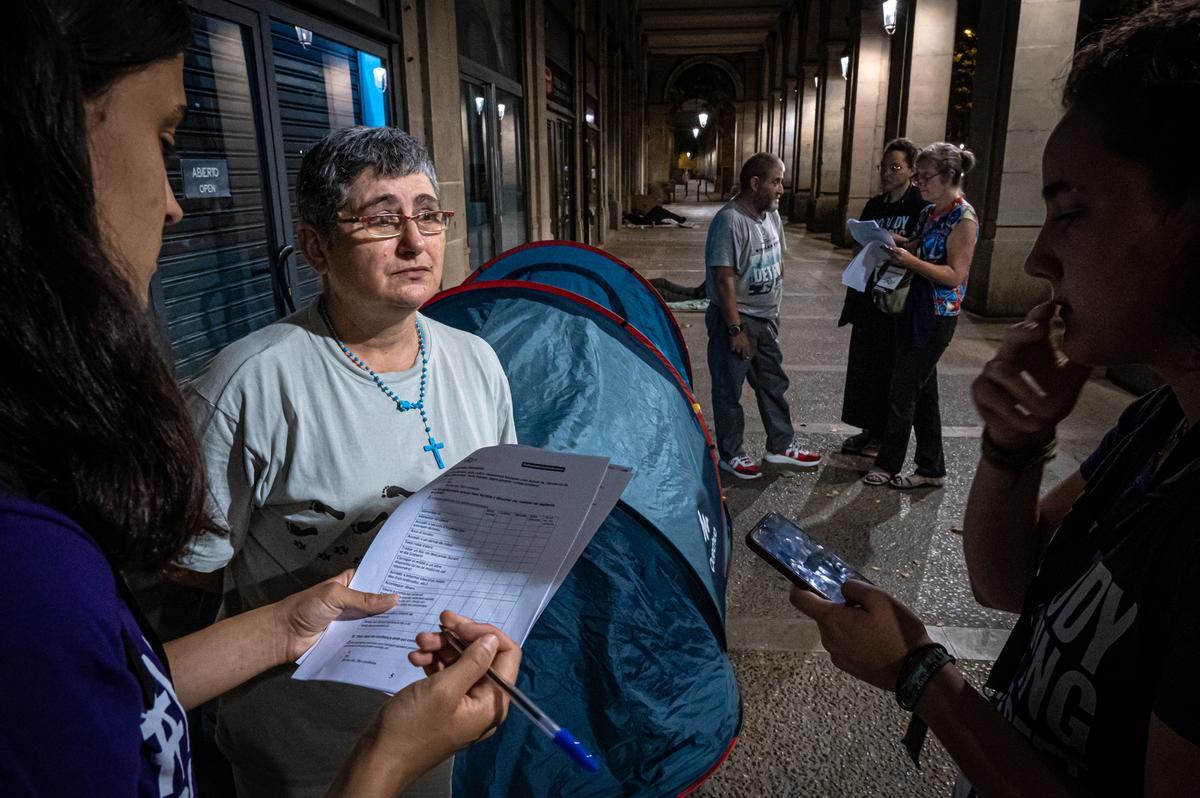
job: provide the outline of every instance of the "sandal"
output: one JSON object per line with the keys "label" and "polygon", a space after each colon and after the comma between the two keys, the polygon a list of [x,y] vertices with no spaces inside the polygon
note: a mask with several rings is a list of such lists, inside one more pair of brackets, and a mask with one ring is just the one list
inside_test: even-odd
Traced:
{"label": "sandal", "polygon": [[873,469],[861,478],[862,483],[869,486],[882,486],[890,483],[894,480],[893,476],[884,471]]}
{"label": "sandal", "polygon": [[926,487],[942,487],[944,483],[944,477],[932,477],[915,473],[907,476],[902,476],[898,475],[894,476],[888,481],[888,485],[893,488],[903,490],[908,490]]}

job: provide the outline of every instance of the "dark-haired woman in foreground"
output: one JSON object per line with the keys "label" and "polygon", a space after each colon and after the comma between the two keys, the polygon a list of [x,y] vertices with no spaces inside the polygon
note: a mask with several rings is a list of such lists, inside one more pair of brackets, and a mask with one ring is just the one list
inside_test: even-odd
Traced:
{"label": "dark-haired woman in foreground", "polygon": [[[974,399],[986,424],[981,458],[965,515],[965,551],[973,590],[982,604],[1022,614],[988,682],[997,692],[995,707],[966,682],[911,612],[876,587],[851,582],[844,593],[856,606],[835,605],[810,594],[793,592],[792,603],[816,620],[835,665],[883,689],[898,689],[898,699],[925,720],[964,771],[957,795],[1004,796],[1194,796],[1200,793],[1200,622],[1196,599],[1200,568],[1200,321],[1196,301],[1200,256],[1200,165],[1162,142],[1191,140],[1200,121],[1200,1],[1162,3],[1111,29],[1078,53],[1064,91],[1068,111],[1046,144],[1042,170],[1047,216],[1025,269],[1051,283],[1054,300],[1032,310],[1009,334],[974,386]],[[1072,409],[1092,365],[1149,364],[1168,384],[1134,402],[1078,471],[1039,498],[1044,462],[1052,455],[1056,426]],[[1055,313],[1066,328],[1060,351],[1049,334]]]}
{"label": "dark-haired woman in foreground", "polygon": [[[0,237],[0,359],[6,372],[0,386],[0,596],[8,609],[0,679],[5,686],[0,734],[0,784],[5,795],[194,795],[185,711],[277,664],[297,658],[333,619],[375,614],[394,606],[396,598],[349,590],[350,573],[160,647],[124,587],[121,571],[161,569],[174,561],[191,538],[207,527],[201,464],[192,429],[169,369],[157,350],[144,306],[161,244],[162,227],[183,216],[167,184],[163,159],[186,107],[182,78],[184,48],[190,36],[186,8],[177,0],[144,0],[105,5],[82,0],[55,0],[12,5],[0,30]],[[330,794],[358,796],[393,795],[427,769],[488,731],[506,712],[504,696],[480,680],[489,665],[514,680],[521,655],[514,643],[496,630],[447,613],[442,619],[472,643],[462,658],[453,657],[437,634],[423,634],[410,660],[435,675],[395,695],[363,736]]]}

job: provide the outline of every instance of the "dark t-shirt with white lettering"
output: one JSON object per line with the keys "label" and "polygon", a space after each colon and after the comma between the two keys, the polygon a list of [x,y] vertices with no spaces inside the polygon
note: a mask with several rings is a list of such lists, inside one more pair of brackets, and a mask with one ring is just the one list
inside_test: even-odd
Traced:
{"label": "dark t-shirt with white lettering", "polygon": [[186,717],[159,652],[149,643],[100,548],[74,521],[46,506],[12,496],[0,495],[0,598],[6,608],[3,655],[0,659],[0,793],[7,798],[42,796],[194,797],[195,793]]}
{"label": "dark t-shirt with white lettering", "polygon": [[[1149,721],[1152,713],[1185,739],[1200,746],[1200,562],[1200,441],[1194,433],[1181,436],[1183,414],[1172,392],[1164,387],[1134,402],[1080,469],[1087,486],[1049,545],[1023,615],[1026,634],[1014,630],[1020,656],[1008,689],[1002,691],[998,708],[1038,749],[1046,752],[1094,795],[1129,796],[1141,795]],[[1170,452],[1160,466],[1160,452]]]}

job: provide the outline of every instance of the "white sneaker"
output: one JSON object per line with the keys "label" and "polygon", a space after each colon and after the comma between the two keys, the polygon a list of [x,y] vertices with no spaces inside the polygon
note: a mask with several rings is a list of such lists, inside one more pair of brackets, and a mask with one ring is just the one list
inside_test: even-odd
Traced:
{"label": "white sneaker", "polygon": [[822,455],[803,448],[794,440],[783,453],[766,453],[763,458],[764,462],[799,468],[816,468],[822,461]]}
{"label": "white sneaker", "polygon": [[762,472],[758,465],[745,455],[739,455],[732,458],[728,462],[721,460],[719,465],[722,470],[732,474],[739,479],[748,480],[756,479],[762,476]]}

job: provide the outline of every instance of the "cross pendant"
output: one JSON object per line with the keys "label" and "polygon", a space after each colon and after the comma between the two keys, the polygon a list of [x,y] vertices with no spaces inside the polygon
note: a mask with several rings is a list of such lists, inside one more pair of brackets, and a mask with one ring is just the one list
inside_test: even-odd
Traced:
{"label": "cross pendant", "polygon": [[429,444],[423,447],[423,450],[432,453],[437,463],[439,469],[444,469],[444,463],[438,450],[444,448],[444,443],[436,441],[435,436],[429,435]]}

